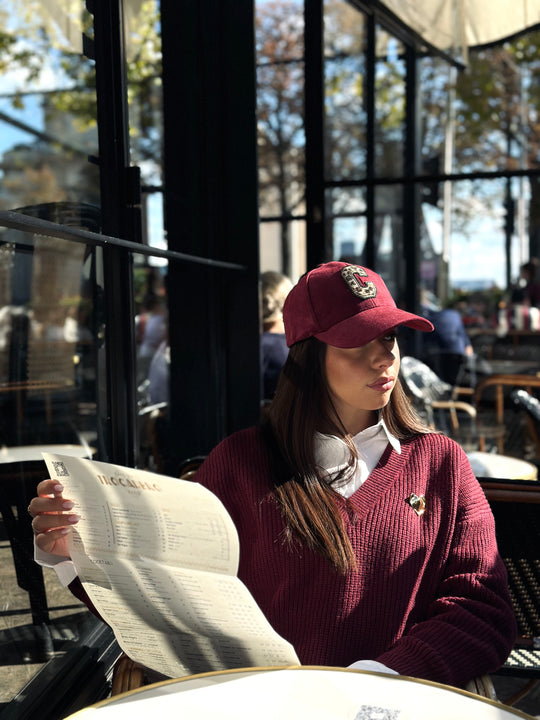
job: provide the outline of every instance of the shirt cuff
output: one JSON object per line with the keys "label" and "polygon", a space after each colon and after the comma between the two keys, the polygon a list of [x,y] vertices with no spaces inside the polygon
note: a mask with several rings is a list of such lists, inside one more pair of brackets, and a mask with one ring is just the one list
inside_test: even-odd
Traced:
{"label": "shirt cuff", "polygon": [[38,546],[34,544],[34,559],[36,563],[43,567],[48,567],[54,569],[62,585],[66,587],[78,576],[73,561],[69,559],[43,551]]}
{"label": "shirt cuff", "polygon": [[353,669],[371,671],[380,672],[397,675],[400,673],[392,669],[377,661],[373,660],[360,660],[362,661],[357,661],[348,666],[347,669]]}

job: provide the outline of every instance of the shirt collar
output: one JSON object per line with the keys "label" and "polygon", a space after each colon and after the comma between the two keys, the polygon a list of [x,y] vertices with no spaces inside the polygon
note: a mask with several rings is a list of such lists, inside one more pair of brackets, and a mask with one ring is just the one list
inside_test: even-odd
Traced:
{"label": "shirt collar", "polygon": [[[343,439],[335,435],[330,435],[316,432],[314,449],[316,462],[324,467],[330,463],[333,466],[337,466],[347,463],[348,449],[346,444]],[[361,431],[356,435],[352,439],[356,447],[360,449],[367,446],[371,446],[379,442],[384,438],[389,442],[396,453],[401,454],[401,444],[398,438],[389,431],[382,417],[381,417],[377,423]]]}
{"label": "shirt collar", "polygon": [[[401,444],[399,439],[394,435],[390,432],[385,423],[383,418],[381,417],[378,423],[374,427],[378,428],[377,432],[380,433],[381,432],[380,428],[382,428],[390,444],[397,454],[401,454]],[[366,429],[370,431],[370,428]],[[360,436],[363,433],[359,433]]]}

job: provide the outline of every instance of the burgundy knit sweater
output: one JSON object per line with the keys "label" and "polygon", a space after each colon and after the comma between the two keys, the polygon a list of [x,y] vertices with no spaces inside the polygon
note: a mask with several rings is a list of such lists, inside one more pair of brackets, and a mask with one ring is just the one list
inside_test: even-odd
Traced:
{"label": "burgundy knit sweater", "polygon": [[[293,644],[302,664],[346,666],[357,660],[374,659],[403,674],[461,687],[474,676],[497,670],[509,654],[516,636],[515,621],[509,598],[505,568],[497,552],[492,513],[461,447],[443,435],[427,434],[403,442],[401,455],[388,447],[367,480],[349,499],[336,497],[358,561],[358,571],[339,574],[325,558],[310,549],[284,542],[284,523],[272,491],[266,448],[259,429],[253,428],[232,435],[215,447],[194,478],[221,498],[238,529],[240,544],[239,578],[246,584],[275,630]],[[412,494],[425,497],[425,512],[419,516],[409,501]]]}

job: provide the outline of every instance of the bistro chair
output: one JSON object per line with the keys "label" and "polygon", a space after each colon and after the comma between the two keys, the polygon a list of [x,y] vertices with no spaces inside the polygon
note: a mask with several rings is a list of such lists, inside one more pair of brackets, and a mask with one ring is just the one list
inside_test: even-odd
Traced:
{"label": "bistro chair", "polygon": [[[540,400],[532,395],[527,391],[523,389],[512,390],[511,397],[514,403],[524,411],[525,419],[525,426],[530,446],[530,450],[534,453],[533,462],[540,463]],[[527,451],[528,447],[523,449]]]}
{"label": "bistro chair", "polygon": [[405,356],[401,359],[400,378],[405,390],[412,400],[416,408],[427,424],[434,429],[441,431],[457,440],[462,445],[468,449],[476,449],[478,445],[477,410],[471,403],[458,399],[459,390],[443,380],[426,364],[420,360],[411,356]]}
{"label": "bistro chair", "polygon": [[[499,439],[505,435],[505,426],[496,420],[492,411],[480,411],[481,406],[472,401],[471,389],[451,385],[443,380],[426,364],[420,360],[411,356],[403,356],[401,360],[400,378],[404,387],[421,415],[429,426],[453,438],[468,452],[478,450],[482,452],[496,450]],[[471,398],[471,402],[459,398],[465,393]]]}
{"label": "bistro chair", "polygon": [[[512,431],[517,428],[516,423],[515,405],[509,399],[514,390],[538,391],[540,387],[540,376],[536,374],[508,373],[495,373],[481,380],[476,387],[474,395],[474,403],[476,407],[491,405],[491,411],[497,425],[507,430],[496,439],[499,453],[512,451],[516,443]],[[516,451],[521,454],[521,448]]]}

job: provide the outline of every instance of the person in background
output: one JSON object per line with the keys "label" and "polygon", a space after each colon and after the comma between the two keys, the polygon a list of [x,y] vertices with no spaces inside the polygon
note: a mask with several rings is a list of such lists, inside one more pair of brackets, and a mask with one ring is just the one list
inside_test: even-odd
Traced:
{"label": "person in background", "polygon": [[170,348],[168,339],[164,339],[159,345],[154,354],[150,363],[148,374],[148,392],[150,404],[169,403],[170,365]]}
{"label": "person in background", "polygon": [[268,271],[261,274],[262,322],[262,331],[260,341],[261,367],[263,401],[269,401],[273,398],[280,373],[288,353],[288,348],[286,343],[282,313],[283,305],[288,294],[292,287],[292,282],[287,276],[275,271]]}
{"label": "person in background", "polygon": [[146,379],[153,356],[160,345],[167,338],[168,327],[167,308],[164,300],[161,296],[155,295],[151,295],[146,301],[146,311],[141,318],[137,329],[140,340],[138,347],[137,360],[137,367],[138,383],[142,382]]}
{"label": "person in background", "polygon": [[504,335],[509,329],[521,331],[540,331],[540,283],[537,279],[538,261],[535,257],[520,266],[520,276],[511,293],[509,307],[504,306],[499,314],[499,334]]}
{"label": "person in background", "polygon": [[[425,428],[405,394],[399,381],[400,353],[396,335],[400,325],[427,332],[434,328],[428,320],[397,308],[381,277],[368,268],[332,261],[305,273],[288,295],[282,312],[289,353],[272,402],[264,409],[261,423],[233,434],[214,447],[193,478],[222,500],[238,530],[240,546],[239,575],[276,631],[293,645],[302,664],[345,667],[406,675],[461,687],[478,675],[496,671],[507,658],[516,638],[516,624],[508,592],[506,570],[497,549],[493,516],[485,496],[461,447],[448,437]],[[38,560],[67,566],[67,535],[76,522],[58,479],[43,480],[30,504]],[[81,583],[72,576],[70,587],[82,600],[85,596]]]}
{"label": "person in background", "polygon": [[474,367],[473,363],[474,353],[472,345],[465,328],[462,315],[452,302],[442,309],[427,305],[422,301],[422,311],[434,326],[434,332],[425,342],[428,363],[439,376],[447,383],[454,385],[461,381],[466,369],[473,372],[470,374],[474,377]]}
{"label": "person in background", "polygon": [[512,290],[511,301],[512,304],[526,305],[530,307],[540,307],[540,283],[537,279],[537,275],[539,262],[535,257],[520,266],[520,276],[516,285]]}

